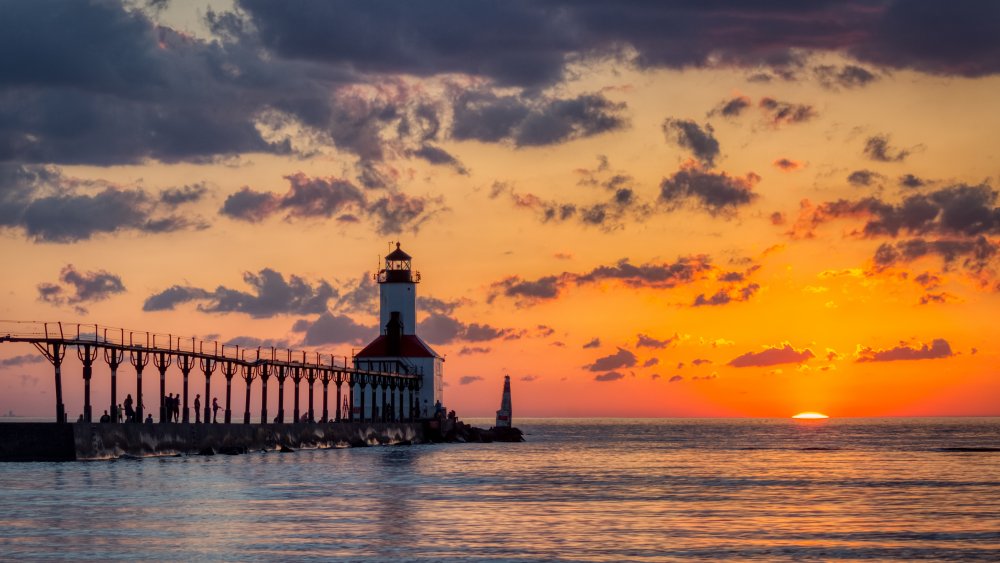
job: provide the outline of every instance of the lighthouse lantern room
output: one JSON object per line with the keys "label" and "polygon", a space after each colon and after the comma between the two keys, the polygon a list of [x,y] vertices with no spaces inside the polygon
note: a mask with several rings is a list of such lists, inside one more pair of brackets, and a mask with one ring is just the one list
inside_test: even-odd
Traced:
{"label": "lighthouse lantern room", "polygon": [[[396,249],[385,257],[385,264],[376,277],[379,285],[380,323],[380,335],[354,356],[354,366],[359,369],[378,369],[388,363],[395,365],[403,373],[422,375],[422,384],[419,393],[419,418],[425,418],[433,415],[437,406],[443,402],[443,358],[427,345],[416,333],[416,287],[420,280],[420,273],[412,271],[412,258],[396,244]],[[366,419],[373,419],[387,407],[381,403],[382,397],[366,397],[364,413],[360,413],[360,387],[356,392],[354,418],[362,416]],[[409,416],[409,405],[404,405],[405,412]],[[395,405],[389,404],[391,410]]]}

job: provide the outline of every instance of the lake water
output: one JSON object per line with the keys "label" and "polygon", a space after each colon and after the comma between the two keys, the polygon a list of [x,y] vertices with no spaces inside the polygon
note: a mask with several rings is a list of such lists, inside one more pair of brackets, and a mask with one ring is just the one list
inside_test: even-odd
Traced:
{"label": "lake water", "polygon": [[455,444],[302,451],[288,454],[169,458],[99,462],[0,464],[0,560],[26,559],[452,561],[869,560],[1000,560],[1000,451],[1000,419],[846,419],[815,422],[784,420],[515,420],[529,440],[521,444]]}

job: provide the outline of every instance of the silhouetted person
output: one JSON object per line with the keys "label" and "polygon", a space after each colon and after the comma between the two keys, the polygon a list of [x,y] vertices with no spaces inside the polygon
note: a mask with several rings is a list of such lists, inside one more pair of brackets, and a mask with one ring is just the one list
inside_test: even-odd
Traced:
{"label": "silhouetted person", "polygon": [[221,407],[219,406],[217,398],[213,398],[212,406],[213,414],[213,423],[217,423],[217,414]]}
{"label": "silhouetted person", "polygon": [[123,421],[123,408],[121,404],[118,404],[116,408],[115,409],[115,419],[117,423],[122,423]]}
{"label": "silhouetted person", "polygon": [[100,417],[99,422],[102,423],[110,423],[111,421],[111,417],[108,412],[109,411],[105,410],[103,415]]}
{"label": "silhouetted person", "polygon": [[200,423],[200,411],[201,407],[200,394],[196,394],[194,401],[194,410],[196,418],[195,423]]}
{"label": "silhouetted person", "polygon": [[126,418],[127,422],[135,422],[135,411],[133,408],[133,400],[130,394],[128,394],[124,402],[124,406]]}
{"label": "silhouetted person", "polygon": [[78,419],[77,422],[80,423],[84,422],[84,418],[83,414],[81,414]]}
{"label": "silhouetted person", "polygon": [[145,422],[145,423],[151,425],[155,423],[151,414],[148,414],[146,419]]}

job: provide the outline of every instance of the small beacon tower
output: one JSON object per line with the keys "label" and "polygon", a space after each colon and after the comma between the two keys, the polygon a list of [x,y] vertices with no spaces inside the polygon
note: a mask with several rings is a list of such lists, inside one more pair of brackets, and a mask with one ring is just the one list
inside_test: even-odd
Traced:
{"label": "small beacon tower", "polygon": [[500,408],[496,413],[496,420],[495,427],[500,428],[510,428],[512,425],[512,410],[510,384],[510,376],[506,375],[505,377],[501,404]]}
{"label": "small beacon tower", "polygon": [[[422,374],[422,383],[418,399],[419,409],[418,418],[427,418],[433,416],[436,405],[443,402],[443,358],[427,345],[416,333],[416,286],[421,276],[412,270],[412,258],[396,244],[396,249],[385,257],[385,264],[376,277],[379,286],[380,322],[380,335],[353,357],[355,368],[380,370],[387,361],[396,364],[402,373]],[[371,418],[373,403],[382,413],[381,396],[365,402],[365,413],[354,413],[355,418],[360,415],[367,419]],[[360,405],[360,388],[355,395],[355,405]]]}

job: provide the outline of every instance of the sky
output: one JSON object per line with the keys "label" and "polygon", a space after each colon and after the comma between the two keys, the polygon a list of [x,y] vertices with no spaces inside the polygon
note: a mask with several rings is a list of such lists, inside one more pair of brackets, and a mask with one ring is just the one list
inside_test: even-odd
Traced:
{"label": "sky", "polygon": [[[836,416],[1000,416],[1000,272],[1000,160],[1000,5],[994,2],[898,1],[466,1],[411,2],[0,0],[0,253],[7,263],[0,280],[0,320],[98,324],[256,347],[313,351],[348,356],[378,335],[376,273],[380,259],[399,241],[420,273],[417,333],[445,358],[445,405],[462,416],[490,416],[498,408],[504,375],[511,375],[514,416],[609,417],[783,417],[809,410]],[[53,417],[53,370],[29,344],[1,344],[0,413]],[[82,411],[80,363],[71,357],[63,371],[69,416]],[[93,388],[99,413],[109,389],[107,365],[97,364]],[[131,370],[122,369],[118,395],[135,392]],[[180,392],[180,374],[172,367],[167,392]]]}

